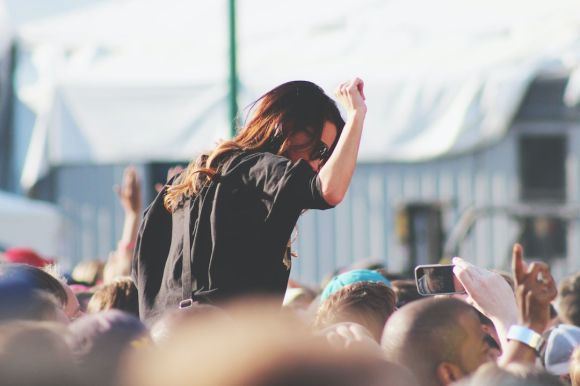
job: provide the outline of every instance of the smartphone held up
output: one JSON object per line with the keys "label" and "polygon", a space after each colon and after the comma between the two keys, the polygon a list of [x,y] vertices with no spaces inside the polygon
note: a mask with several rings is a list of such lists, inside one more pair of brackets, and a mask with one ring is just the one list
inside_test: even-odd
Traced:
{"label": "smartphone held up", "polygon": [[453,269],[454,265],[447,265],[436,264],[432,265],[420,265],[415,268],[415,277],[418,293],[424,296],[450,294],[462,294],[466,293],[462,285],[453,273]]}

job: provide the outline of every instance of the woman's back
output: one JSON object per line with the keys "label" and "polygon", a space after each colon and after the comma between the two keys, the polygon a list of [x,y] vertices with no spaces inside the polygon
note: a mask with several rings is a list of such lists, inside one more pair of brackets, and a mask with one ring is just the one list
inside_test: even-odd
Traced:
{"label": "woman's back", "polygon": [[[259,293],[283,298],[290,270],[289,262],[290,256],[289,241],[296,222],[302,211],[309,208],[325,209],[330,207],[320,195],[316,174],[305,161],[292,162],[286,158],[269,153],[248,153],[241,152],[226,163],[219,178],[215,178],[200,191],[191,204],[190,220],[193,290],[194,295],[200,295],[202,301],[219,302],[238,296]],[[144,295],[148,301],[142,303],[141,315],[148,319],[149,313],[161,309],[176,307],[182,299],[182,268],[184,217],[187,206],[181,205],[172,214],[171,238],[161,280],[152,284],[149,277],[141,281],[140,288],[150,288]],[[143,228],[138,238],[142,239]]]}

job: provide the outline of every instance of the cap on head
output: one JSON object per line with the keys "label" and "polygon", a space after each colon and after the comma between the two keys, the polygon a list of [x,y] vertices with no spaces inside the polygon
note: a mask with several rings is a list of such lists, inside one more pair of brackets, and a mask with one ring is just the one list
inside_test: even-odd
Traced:
{"label": "cap on head", "polygon": [[556,326],[544,333],[545,344],[541,351],[541,357],[547,371],[556,375],[564,375],[569,373],[570,359],[575,348],[580,346],[580,328],[572,325],[561,324]]}
{"label": "cap on head", "polygon": [[40,255],[33,250],[28,248],[10,248],[4,252],[4,258],[7,262],[14,263],[18,263],[25,264],[36,267],[41,268],[54,263],[54,260],[41,257]]}
{"label": "cap on head", "polygon": [[378,272],[364,269],[359,269],[346,272],[334,277],[327,285],[323,291],[320,300],[321,303],[334,293],[347,286],[359,282],[376,282],[383,283],[389,287],[391,287],[391,282],[379,273]]}

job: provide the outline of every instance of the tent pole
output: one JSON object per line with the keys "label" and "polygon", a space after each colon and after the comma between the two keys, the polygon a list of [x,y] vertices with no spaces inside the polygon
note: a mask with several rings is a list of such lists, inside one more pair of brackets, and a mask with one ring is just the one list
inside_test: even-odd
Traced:
{"label": "tent pole", "polygon": [[236,0],[228,0],[228,6],[229,52],[229,106],[230,130],[231,137],[235,136],[237,129],[237,118],[238,108],[237,101],[238,87],[237,64],[237,53],[236,30]]}

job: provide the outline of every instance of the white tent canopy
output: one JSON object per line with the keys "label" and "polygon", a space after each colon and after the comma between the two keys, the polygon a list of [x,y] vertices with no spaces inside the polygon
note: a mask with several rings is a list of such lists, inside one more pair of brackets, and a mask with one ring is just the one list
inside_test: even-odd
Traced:
{"label": "white tent canopy", "polygon": [[[580,62],[580,3],[575,0],[534,1],[512,0],[439,1],[419,0],[340,0],[277,2],[261,0],[238,0],[240,106],[244,106],[264,92],[283,81],[302,78],[317,82],[331,94],[338,83],[357,74],[365,80],[369,110],[359,158],[363,161],[416,161],[469,150],[499,139],[505,133],[532,78],[541,71],[568,70]],[[48,165],[82,162],[103,163],[186,159],[228,136],[227,93],[227,1],[159,0],[102,1],[86,8],[21,27],[18,32],[24,53],[18,73],[18,98],[38,114],[23,178],[24,186],[30,186]]]}
{"label": "white tent canopy", "polygon": [[47,203],[28,199],[0,191],[0,244],[6,247],[29,247],[46,256],[58,256],[62,251],[63,245],[61,245],[65,229],[64,217],[55,206]]}

